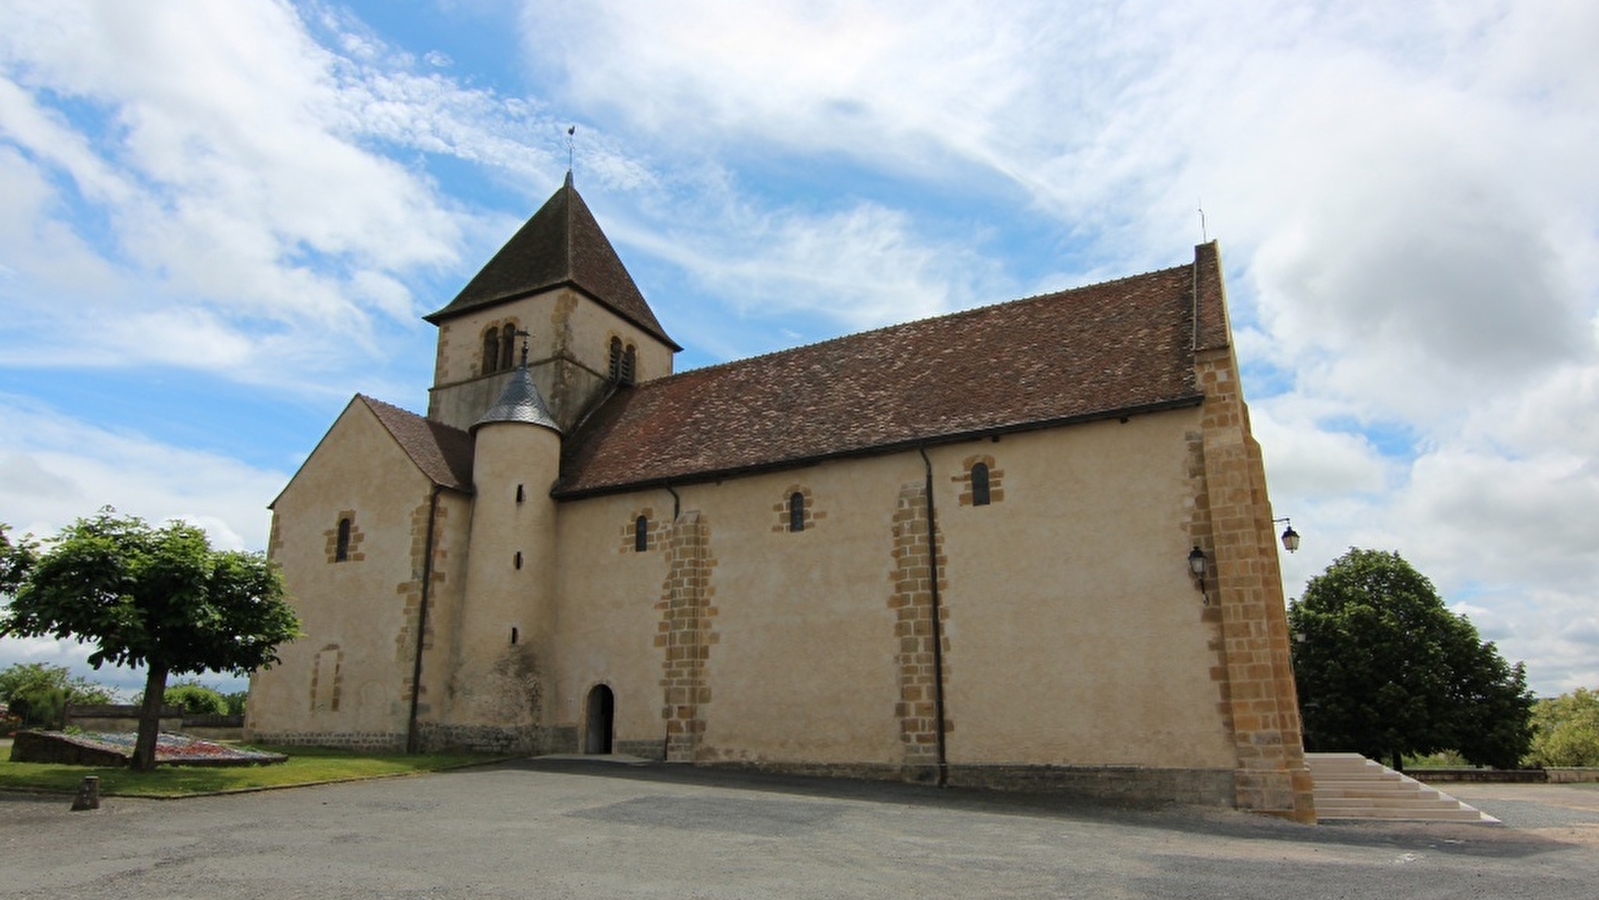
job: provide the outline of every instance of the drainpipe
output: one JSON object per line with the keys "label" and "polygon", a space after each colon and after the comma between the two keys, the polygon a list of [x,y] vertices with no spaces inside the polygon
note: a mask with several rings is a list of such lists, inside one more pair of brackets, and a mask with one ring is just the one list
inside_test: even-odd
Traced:
{"label": "drainpipe", "polygon": [[423,652],[424,648],[433,569],[434,534],[439,496],[443,488],[436,483],[431,490],[422,575],[422,584],[417,623],[417,633],[412,676],[412,695],[410,703],[407,730],[407,752],[414,755],[420,752],[420,738],[418,732],[418,721]]}
{"label": "drainpipe", "polygon": [[929,564],[934,674],[935,680],[934,689],[936,736],[937,786],[947,786],[948,770],[946,747],[946,725],[942,649],[941,601],[939,586],[938,551],[933,469],[924,447],[919,446],[918,451],[924,461],[929,547]]}
{"label": "drainpipe", "polygon": [[672,495],[674,502],[674,510],[672,520],[675,523],[680,513],[680,498],[677,492],[669,482],[663,482],[664,489]]}

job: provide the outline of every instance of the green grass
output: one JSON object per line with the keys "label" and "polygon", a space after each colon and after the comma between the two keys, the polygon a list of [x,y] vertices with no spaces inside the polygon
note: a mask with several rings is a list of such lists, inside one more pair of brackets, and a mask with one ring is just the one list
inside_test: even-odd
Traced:
{"label": "green grass", "polygon": [[38,763],[23,763],[0,760],[0,788],[74,794],[85,775],[99,775],[101,795],[173,798],[223,791],[281,787],[435,771],[490,762],[497,757],[467,754],[362,754],[328,747],[252,747],[288,755],[288,762],[264,766],[222,767],[161,766],[149,773],[136,773],[127,769]]}

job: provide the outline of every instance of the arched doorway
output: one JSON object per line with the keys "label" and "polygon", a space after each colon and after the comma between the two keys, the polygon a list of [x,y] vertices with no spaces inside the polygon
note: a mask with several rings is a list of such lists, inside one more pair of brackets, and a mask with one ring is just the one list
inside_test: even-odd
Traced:
{"label": "arched doorway", "polygon": [[614,703],[614,696],[608,685],[600,684],[592,687],[587,700],[586,729],[584,754],[610,754],[612,750]]}

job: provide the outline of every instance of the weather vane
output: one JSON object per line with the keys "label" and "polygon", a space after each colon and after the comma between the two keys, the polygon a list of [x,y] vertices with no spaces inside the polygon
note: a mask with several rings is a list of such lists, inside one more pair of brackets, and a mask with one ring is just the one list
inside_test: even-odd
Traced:
{"label": "weather vane", "polygon": [[567,127],[566,136],[566,146],[568,153],[568,174],[570,175],[573,170],[575,125]]}

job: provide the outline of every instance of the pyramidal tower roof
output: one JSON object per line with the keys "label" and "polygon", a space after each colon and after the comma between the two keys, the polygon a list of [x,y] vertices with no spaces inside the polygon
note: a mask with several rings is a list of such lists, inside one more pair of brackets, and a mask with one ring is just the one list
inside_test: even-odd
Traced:
{"label": "pyramidal tower roof", "polygon": [[563,184],[447,306],[423,318],[435,324],[470,311],[565,286],[573,287],[675,349],[682,349],[665,332],[574,185],[569,171]]}
{"label": "pyramidal tower roof", "polygon": [[531,424],[546,427],[560,434],[561,430],[551,414],[524,361],[512,374],[496,403],[470,427],[472,431],[486,424],[503,422]]}

